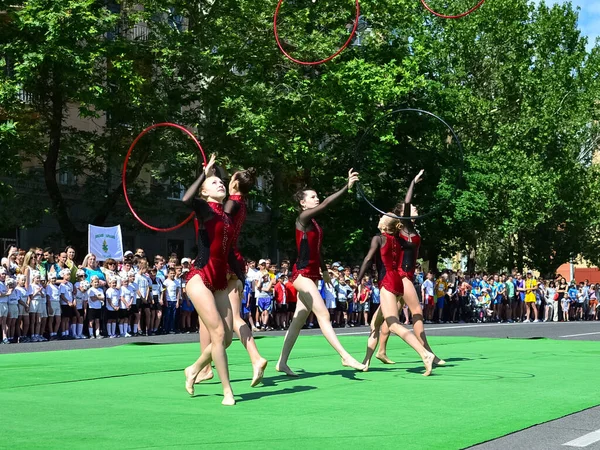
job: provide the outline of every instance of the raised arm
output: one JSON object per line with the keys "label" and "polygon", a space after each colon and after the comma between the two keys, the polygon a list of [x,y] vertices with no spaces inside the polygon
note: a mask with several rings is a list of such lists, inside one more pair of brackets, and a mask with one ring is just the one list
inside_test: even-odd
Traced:
{"label": "raised arm", "polygon": [[424,171],[422,169],[412,181],[406,194],[404,202],[404,209],[402,212],[402,216],[406,217],[410,217],[411,213],[411,206],[414,188],[417,183],[421,181]]}
{"label": "raised arm", "polygon": [[360,268],[357,280],[362,280],[372,261],[380,247],[381,243],[381,236],[374,236],[372,239],[370,248]]}
{"label": "raised arm", "polygon": [[182,200],[186,205],[192,208],[196,212],[200,219],[204,220],[208,218],[212,215],[212,210],[205,200],[196,198],[196,196],[201,186],[207,178],[213,175],[215,170],[214,167],[216,156],[212,154],[208,163],[201,174],[186,191]]}
{"label": "raised arm", "polygon": [[341,199],[342,195],[350,189],[358,179],[358,173],[350,169],[348,173],[348,182],[343,188],[328,197],[316,207],[305,210],[300,213],[298,220],[303,227],[306,227],[311,220],[323,212],[329,207]]}

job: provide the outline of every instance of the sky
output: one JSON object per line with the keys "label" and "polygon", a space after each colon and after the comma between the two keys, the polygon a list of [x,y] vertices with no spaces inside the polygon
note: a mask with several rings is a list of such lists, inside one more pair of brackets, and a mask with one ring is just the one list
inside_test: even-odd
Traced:
{"label": "sky", "polygon": [[[579,27],[584,35],[588,36],[588,48],[592,47],[596,39],[600,34],[600,0],[572,0],[572,5],[580,7],[579,16]],[[564,1],[546,0],[546,4],[555,3],[564,3]]]}

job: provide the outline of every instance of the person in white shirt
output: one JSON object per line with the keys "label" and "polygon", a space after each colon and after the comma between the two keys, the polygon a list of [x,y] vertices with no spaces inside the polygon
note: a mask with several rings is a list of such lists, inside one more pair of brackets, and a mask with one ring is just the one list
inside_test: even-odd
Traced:
{"label": "person in white shirt", "polygon": [[152,299],[150,328],[149,335],[153,335],[157,333],[162,317],[162,308],[164,304],[164,288],[162,279],[158,275],[157,268],[152,268],[150,271],[150,282]]}
{"label": "person in white shirt", "polygon": [[[133,269],[128,272],[128,279],[129,283],[128,287],[131,292],[132,298],[132,303],[129,312],[128,328],[130,332],[133,336],[139,335],[140,315],[141,298],[139,296],[139,290],[138,285],[136,279],[136,273]],[[133,328],[133,332],[131,333],[131,328]]]}
{"label": "person in white shirt", "polygon": [[142,314],[145,317],[143,322],[145,329],[142,335],[148,336],[152,329],[151,310],[151,300],[152,300],[150,287],[151,281],[147,273],[148,267],[146,262],[140,262],[138,268],[138,272],[135,277],[135,282],[137,286],[137,298],[140,299],[140,306]]}
{"label": "person in white shirt", "polygon": [[8,335],[7,323],[8,309],[8,299],[12,292],[12,288],[9,295],[9,290],[5,284],[6,280],[7,272],[4,267],[0,267],[0,324],[2,336],[1,336],[3,344],[9,344]]}
{"label": "person in white shirt", "polygon": [[48,282],[46,286],[46,297],[49,304],[48,310],[49,320],[50,340],[56,340],[61,323],[60,294],[60,286],[56,284],[57,278],[56,273],[50,273],[48,276]]}
{"label": "person in white shirt", "polygon": [[[88,292],[88,330],[90,338],[102,339],[103,337],[100,332],[100,328],[101,310],[104,303],[104,293],[100,286],[99,277],[95,275],[91,277],[91,286]],[[94,334],[94,324],[96,328],[96,330]]]}
{"label": "person in white shirt", "polygon": [[[69,269],[64,269],[60,271],[59,275],[62,280],[62,283],[59,290],[60,294],[61,316],[62,320],[61,328],[62,330],[61,335],[61,339],[69,339],[69,327],[71,319],[75,316],[74,310],[76,305],[74,301],[74,287],[70,281],[71,273]],[[70,335],[71,340],[75,338],[74,333]]]}
{"label": "person in white shirt", "polygon": [[175,279],[175,268],[170,268],[168,271],[167,278],[164,282],[166,306],[167,305],[163,326],[165,333],[174,334],[175,321],[176,311],[179,306],[181,297],[181,288],[179,284]]}
{"label": "person in white shirt", "polygon": [[109,335],[109,338],[116,338],[116,323],[119,318],[120,294],[120,290],[117,286],[118,282],[115,276],[114,276],[109,279],[109,287],[106,292],[105,298],[106,296],[107,319],[107,331]]}
{"label": "person in white shirt", "polygon": [[90,283],[85,280],[85,274],[82,270],[81,280],[75,283],[75,292],[76,290],[75,299],[76,307],[75,309],[76,313],[75,322],[77,323],[70,325],[76,339],[83,339],[87,338],[83,334],[83,322],[85,315],[85,311],[88,307],[88,291],[90,287]]}
{"label": "person in white shirt", "polygon": [[432,323],[433,314],[435,309],[434,290],[435,286],[433,282],[433,273],[429,272],[427,275],[427,278],[421,286],[423,307],[424,313],[426,319],[425,323]]}
{"label": "person in white shirt", "polygon": [[36,270],[31,271],[32,281],[29,287],[30,303],[29,312],[31,341],[38,342],[46,341],[47,339],[41,336],[40,329],[41,324],[40,321],[41,309],[46,307],[46,297],[45,290],[41,282],[40,272]]}
{"label": "person in white shirt", "polygon": [[252,331],[259,331],[258,327],[255,324],[255,318],[254,316],[257,310],[256,303],[257,293],[257,289],[258,281],[262,279],[261,274],[259,270],[255,268],[255,261],[248,261],[248,268],[246,276],[246,281],[250,284],[251,290],[251,294],[248,300],[247,309],[250,309],[249,320]]}
{"label": "person in white shirt", "polygon": [[15,336],[15,330],[18,318],[18,297],[15,291],[16,285],[16,280],[12,278],[6,278],[5,283],[6,294],[8,298],[8,315],[6,320],[7,326],[7,338],[10,343],[16,343]]}
{"label": "person in white shirt", "polygon": [[17,287],[15,288],[18,304],[18,310],[19,320],[16,329],[16,336],[19,342],[32,342],[27,336],[27,333],[29,329],[29,295],[26,287],[27,279],[27,275],[19,274],[16,279],[17,281]]}
{"label": "person in white shirt", "polygon": [[129,287],[129,278],[130,277],[126,276],[121,279],[120,298],[119,311],[120,309],[119,318],[119,327],[120,337],[131,337],[128,327],[129,327],[129,320],[130,310],[134,300],[134,294]]}

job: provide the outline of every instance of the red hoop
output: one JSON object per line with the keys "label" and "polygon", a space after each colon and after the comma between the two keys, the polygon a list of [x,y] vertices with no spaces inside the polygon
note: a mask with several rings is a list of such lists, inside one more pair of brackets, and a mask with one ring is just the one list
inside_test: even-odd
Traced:
{"label": "red hoop", "polygon": [[205,165],[206,163],[206,158],[204,152],[200,143],[192,133],[182,126],[174,123],[163,122],[149,126],[138,135],[129,148],[124,161],[122,173],[122,183],[125,201],[134,217],[144,226],[154,231],[161,232],[166,232],[173,231],[182,227],[192,220],[196,214],[193,211],[184,221],[177,225],[169,228],[159,228],[148,224],[138,215],[132,206],[128,196],[126,182],[126,171],[130,156],[134,148],[138,142],[146,133],[155,128],[162,127],[174,127],[186,133],[194,142],[197,146],[203,158]]}
{"label": "red hoop", "polygon": [[359,0],[355,0],[356,15],[353,28],[347,40],[340,49],[330,56],[322,60],[313,62],[301,61],[292,57],[292,56],[285,51],[281,44],[277,29],[277,21],[280,8],[284,0],[279,0],[276,9],[274,16],[273,25],[275,38],[277,45],[283,54],[290,60],[298,64],[305,65],[318,65],[330,61],[338,55],[349,46],[356,32],[360,15],[360,9]]}
{"label": "red hoop", "polygon": [[466,12],[456,15],[445,15],[435,11],[427,4],[425,0],[421,0],[421,2],[426,9],[431,13],[441,18],[448,19],[458,19],[467,16],[481,7],[486,0],[480,0],[476,5]]}

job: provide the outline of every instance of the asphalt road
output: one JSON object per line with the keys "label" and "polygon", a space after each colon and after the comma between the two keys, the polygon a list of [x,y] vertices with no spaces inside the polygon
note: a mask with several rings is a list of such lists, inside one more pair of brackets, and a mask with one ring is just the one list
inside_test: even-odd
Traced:
{"label": "asphalt road", "polygon": [[[563,418],[529,428],[470,448],[481,450],[525,449],[530,450],[565,450],[579,448],[594,450],[600,450],[600,406],[569,415]],[[600,321],[598,322],[540,323],[520,324],[443,324],[426,326],[427,334],[431,336],[467,336],[504,339],[509,338],[520,339],[543,338],[565,340],[577,340],[600,341]],[[160,344],[198,342],[198,335],[192,333],[160,336],[93,340],[75,340],[22,344],[0,345],[0,354],[109,347],[135,342],[144,342]],[[368,335],[367,327],[336,329],[338,334],[355,335]],[[312,335],[321,333],[318,329],[305,329],[301,334]],[[284,335],[283,331],[256,333],[254,335]],[[600,405],[600,397],[597,390],[592,390],[589,394],[597,397]]]}

